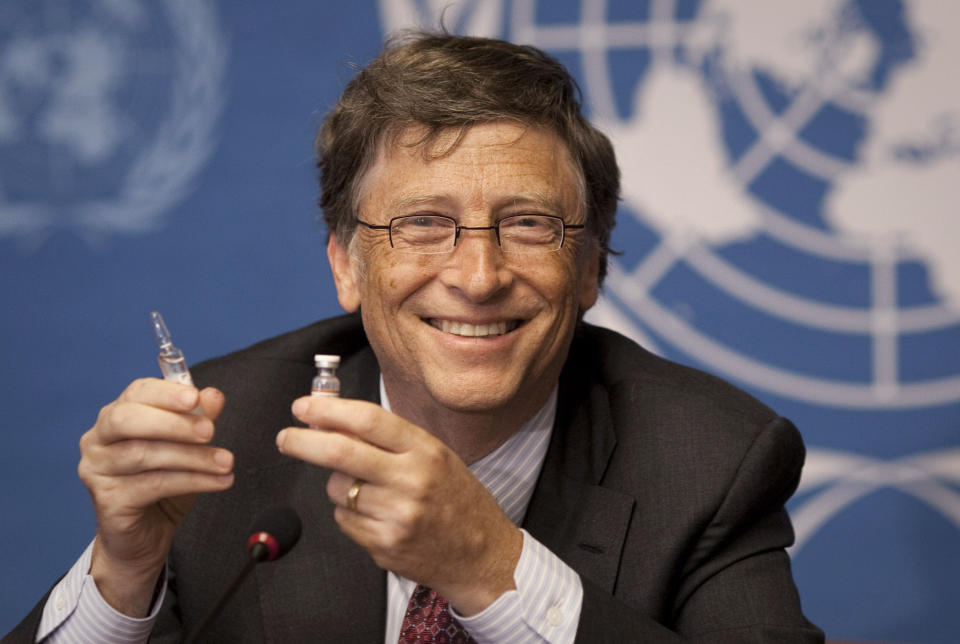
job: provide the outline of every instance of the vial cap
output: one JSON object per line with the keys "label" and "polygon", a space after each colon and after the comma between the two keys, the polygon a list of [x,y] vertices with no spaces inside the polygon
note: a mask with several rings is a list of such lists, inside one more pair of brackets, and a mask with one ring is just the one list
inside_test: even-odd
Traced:
{"label": "vial cap", "polygon": [[332,355],[316,354],[314,357],[315,366],[318,368],[322,367],[327,368],[337,368],[340,363],[340,356],[336,355]]}

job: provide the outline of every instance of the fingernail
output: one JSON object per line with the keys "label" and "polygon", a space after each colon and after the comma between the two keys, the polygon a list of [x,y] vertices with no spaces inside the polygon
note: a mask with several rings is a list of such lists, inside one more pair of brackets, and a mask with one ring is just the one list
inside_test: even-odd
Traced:
{"label": "fingernail", "polygon": [[278,434],[276,438],[276,443],[278,448],[282,451],[283,445],[286,439],[286,430],[281,430]]}
{"label": "fingernail", "polygon": [[309,404],[307,400],[303,398],[300,398],[295,401],[292,407],[293,414],[298,417],[307,411]]}

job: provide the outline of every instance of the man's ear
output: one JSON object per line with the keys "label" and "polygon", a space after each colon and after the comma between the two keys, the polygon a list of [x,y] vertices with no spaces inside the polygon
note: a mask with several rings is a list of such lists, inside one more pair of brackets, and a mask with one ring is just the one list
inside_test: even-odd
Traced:
{"label": "man's ear", "polygon": [[585,252],[586,256],[582,261],[584,262],[580,276],[578,301],[580,313],[583,314],[595,304],[598,298],[599,292],[599,285],[598,281],[600,261],[600,251],[596,243],[590,243],[590,249]]}
{"label": "man's ear", "polygon": [[328,239],[327,253],[337,291],[339,304],[348,313],[354,313],[360,306],[360,293],[352,260],[347,249],[340,244],[335,235],[331,232]]}

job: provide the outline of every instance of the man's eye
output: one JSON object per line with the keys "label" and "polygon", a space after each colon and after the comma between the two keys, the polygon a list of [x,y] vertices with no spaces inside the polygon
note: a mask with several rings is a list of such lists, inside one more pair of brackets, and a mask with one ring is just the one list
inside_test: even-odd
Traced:
{"label": "man's eye", "polygon": [[553,232],[557,227],[557,220],[549,216],[532,214],[533,215],[518,215],[509,217],[501,221],[501,230],[508,230],[526,234],[540,232]]}
{"label": "man's eye", "polygon": [[425,214],[423,215],[412,215],[394,220],[393,229],[394,243],[413,243],[420,244],[445,242],[455,228],[454,221],[442,216]]}
{"label": "man's eye", "polygon": [[446,217],[435,215],[412,215],[400,219],[395,222],[398,227],[412,231],[416,231],[420,232],[429,230],[440,229],[445,230],[454,227],[454,222]]}
{"label": "man's eye", "polygon": [[525,216],[525,215],[511,216],[501,222],[501,226],[512,228],[536,228],[544,225],[542,218],[534,215]]}

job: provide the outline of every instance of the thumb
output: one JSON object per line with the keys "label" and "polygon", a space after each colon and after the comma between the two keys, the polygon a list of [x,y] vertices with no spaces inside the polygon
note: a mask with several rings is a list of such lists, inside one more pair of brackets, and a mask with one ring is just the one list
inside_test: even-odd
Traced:
{"label": "thumb", "polygon": [[205,416],[212,421],[216,421],[222,411],[225,404],[225,396],[218,389],[211,387],[207,387],[200,391],[200,404]]}

